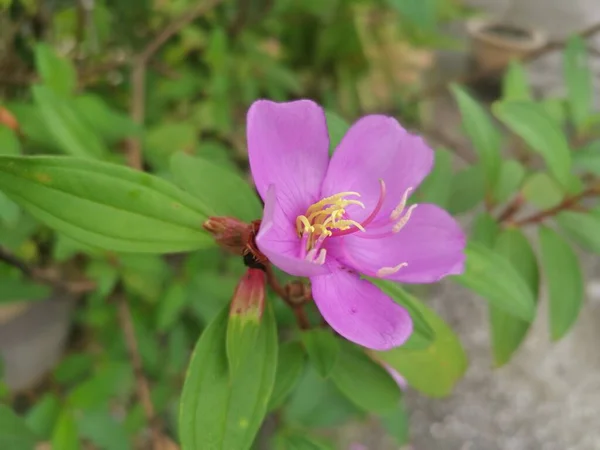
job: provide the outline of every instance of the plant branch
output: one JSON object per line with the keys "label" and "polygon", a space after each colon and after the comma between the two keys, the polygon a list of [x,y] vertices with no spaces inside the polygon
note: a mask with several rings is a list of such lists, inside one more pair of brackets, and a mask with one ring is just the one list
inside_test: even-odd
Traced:
{"label": "plant branch", "polygon": [[310,323],[303,308],[303,303],[292,301],[288,290],[280,284],[275,275],[270,262],[266,267],[267,282],[269,286],[284,302],[293,312],[299,328],[305,330],[310,328]]}
{"label": "plant branch", "polygon": [[511,221],[503,221],[508,225],[519,227],[531,224],[536,224],[541,222],[548,218],[550,218],[565,210],[576,209],[582,199],[589,197],[594,197],[600,195],[600,186],[593,186],[586,189],[580,193],[566,198],[557,205],[551,208],[545,209],[519,220]]}
{"label": "plant branch", "polygon": [[[471,72],[458,77],[451,81],[446,81],[429,87],[409,98],[408,101],[417,102],[429,98],[434,97],[445,91],[449,85],[453,83],[462,84],[469,84],[486,78],[487,77],[500,74],[505,68],[504,65],[483,70]],[[563,48],[566,44],[567,40],[549,42],[544,46],[534,51],[527,54],[521,58],[521,62],[530,62],[537,59],[542,56],[555,50]],[[590,37],[600,32],[600,22],[579,31],[575,34],[585,39]]]}

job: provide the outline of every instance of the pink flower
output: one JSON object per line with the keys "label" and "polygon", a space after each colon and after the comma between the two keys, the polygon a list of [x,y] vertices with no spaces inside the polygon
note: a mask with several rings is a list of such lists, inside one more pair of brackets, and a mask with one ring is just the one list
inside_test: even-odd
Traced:
{"label": "pink flower", "polygon": [[386,350],[403,344],[412,332],[412,322],[408,313],[369,281],[360,278],[360,274],[407,283],[428,283],[463,271],[465,238],[458,224],[447,212],[432,204],[407,205],[408,196],[416,189],[432,168],[433,152],[421,138],[410,134],[393,118],[380,115],[369,115],[359,120],[349,129],[330,160],[328,155],[329,139],[324,112],[316,103],[306,100],[282,103],[260,100],[251,105],[247,119],[247,136],[250,166],[257,189],[265,203],[262,225],[256,239],[257,246],[272,263],[291,275],[310,277],[313,297],[323,317],[335,331],[350,341],[375,350]]}

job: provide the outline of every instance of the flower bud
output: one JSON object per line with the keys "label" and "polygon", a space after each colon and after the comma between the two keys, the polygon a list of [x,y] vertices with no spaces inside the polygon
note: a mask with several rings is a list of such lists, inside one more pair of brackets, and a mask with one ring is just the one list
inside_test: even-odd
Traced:
{"label": "flower bud", "polygon": [[233,253],[239,255],[243,255],[252,233],[252,225],[243,222],[235,218],[229,217],[210,217],[203,223],[203,228],[207,231],[212,234],[215,240],[220,246]]}

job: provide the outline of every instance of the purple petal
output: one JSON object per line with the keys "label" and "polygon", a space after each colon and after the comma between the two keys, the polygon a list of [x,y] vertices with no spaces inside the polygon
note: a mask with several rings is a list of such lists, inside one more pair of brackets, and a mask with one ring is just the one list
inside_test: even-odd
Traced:
{"label": "purple petal", "polygon": [[384,180],[387,192],[380,215],[388,215],[398,205],[408,188],[416,189],[431,169],[434,157],[433,152],[421,138],[407,132],[394,118],[380,115],[370,115],[362,118],[353,125],[344,137],[332,157],[322,188],[323,197],[346,191],[354,191],[362,194],[360,199],[366,206],[365,211],[353,205],[347,211],[354,220],[364,219],[375,206],[380,196],[380,179]]}
{"label": "purple petal", "polygon": [[300,257],[301,243],[295,228],[295,217],[288,217],[282,208],[274,186],[270,186],[266,194],[264,211],[261,226],[256,238],[256,243],[260,251],[277,267],[291,275],[298,276],[312,276],[330,273],[330,269],[326,264],[320,265],[314,263]]}
{"label": "purple petal", "polygon": [[247,119],[247,143],[251,170],[256,187],[264,201],[268,188],[273,183],[277,188],[280,203],[285,212],[295,216],[303,213],[309,205],[319,200],[320,187],[328,165],[328,153],[329,139],[324,112],[315,102],[305,100],[283,103],[278,103],[265,100],[260,100],[253,103],[248,112]]}
{"label": "purple petal", "polygon": [[311,277],[313,298],[323,317],[334,330],[348,340],[365,347],[376,350],[387,350],[400,345],[406,341],[412,332],[412,321],[406,310],[397,304],[372,283],[362,279],[357,275],[338,268],[327,275]]}
{"label": "purple petal", "polygon": [[[337,239],[336,245],[329,245],[330,254],[346,265],[361,273],[406,283],[428,283],[437,281],[445,276],[462,273],[464,264],[465,236],[455,219],[438,206],[430,204],[419,204],[414,210],[407,224],[397,233],[381,238],[367,238],[381,230],[368,231],[364,234],[357,233]],[[381,268],[392,268],[402,263],[408,264],[390,275],[376,275]]]}

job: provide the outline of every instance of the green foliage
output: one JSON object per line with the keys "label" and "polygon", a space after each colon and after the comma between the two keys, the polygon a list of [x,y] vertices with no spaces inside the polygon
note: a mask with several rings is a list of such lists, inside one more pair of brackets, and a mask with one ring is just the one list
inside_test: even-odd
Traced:
{"label": "green foliage", "polygon": [[302,342],[312,364],[317,372],[324,377],[328,376],[336,364],[340,349],[339,341],[330,330],[313,329],[302,332],[301,336]]}
{"label": "green foliage", "polygon": [[24,420],[16,415],[10,408],[0,403],[0,444],[2,449],[11,450],[33,450],[38,439],[32,430],[28,426]]}
{"label": "green foliage", "polygon": [[584,39],[578,36],[573,36],[568,40],[564,55],[564,76],[568,91],[567,100],[569,111],[570,119],[580,133],[583,131],[589,120],[592,112],[592,105],[594,94],[592,82],[592,74],[588,64],[586,44]]}

